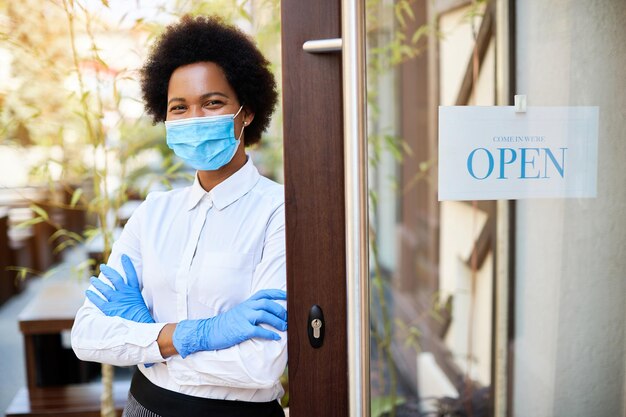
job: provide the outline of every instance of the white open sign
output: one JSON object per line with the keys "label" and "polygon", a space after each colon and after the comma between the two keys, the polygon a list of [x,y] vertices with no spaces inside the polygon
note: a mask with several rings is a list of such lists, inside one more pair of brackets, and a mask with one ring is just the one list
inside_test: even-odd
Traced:
{"label": "white open sign", "polygon": [[464,106],[441,106],[439,110],[439,200],[476,200],[542,198],[585,198],[596,197],[597,167],[598,107],[528,107],[525,113],[516,113],[513,106],[492,107]]}

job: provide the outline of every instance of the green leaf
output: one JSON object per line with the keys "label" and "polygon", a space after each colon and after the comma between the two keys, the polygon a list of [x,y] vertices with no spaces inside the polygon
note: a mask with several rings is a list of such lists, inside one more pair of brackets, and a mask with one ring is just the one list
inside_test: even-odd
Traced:
{"label": "green leaf", "polygon": [[403,140],[402,139],[401,144],[402,148],[404,153],[409,156],[413,156],[413,151],[409,143]]}
{"label": "green leaf", "polygon": [[405,27],[406,23],[405,24],[403,13],[402,15],[402,10],[399,4],[397,4],[394,8],[395,15],[400,27]]}
{"label": "green leaf", "polygon": [[376,191],[372,189],[370,189],[369,195],[370,199],[370,203],[372,206],[376,206],[378,203],[378,195]]}
{"label": "green leaf", "polygon": [[165,175],[168,176],[173,173],[177,171],[183,164],[183,163],[184,162],[180,161],[178,162],[177,162],[172,165],[166,170]]}
{"label": "green leaf", "polygon": [[72,246],[76,246],[76,241],[72,240],[66,240],[62,242],[53,249],[53,253],[56,254],[60,253],[61,252],[65,249]]}
{"label": "green leaf", "polygon": [[100,56],[96,54],[95,57],[96,61],[100,63],[106,69],[110,68],[109,67],[109,66]]}
{"label": "green leaf", "polygon": [[421,25],[413,34],[411,40],[412,43],[415,44],[419,41],[421,37],[427,35],[429,31],[429,26],[427,25]]}
{"label": "green leaf", "polygon": [[87,242],[91,241],[92,240],[97,236],[100,235],[100,229],[92,227],[84,231],[83,234]]}
{"label": "green leaf", "polygon": [[19,279],[23,281],[26,277],[28,272],[27,268],[22,268],[19,272]]}
{"label": "green leaf", "polygon": [[392,155],[396,161],[400,162],[403,159],[402,150],[400,146],[403,140],[397,136],[387,134],[383,136],[385,148]]}
{"label": "green leaf", "polygon": [[171,189],[173,188],[170,182],[167,178],[163,178],[162,177],[161,182],[166,188]]}
{"label": "green leaf", "polygon": [[35,217],[28,220],[21,222],[16,225],[16,229],[23,229],[46,221],[44,219],[40,217]]}
{"label": "green leaf", "polygon": [[250,22],[252,22],[252,17],[247,11],[245,7],[245,3],[238,8],[238,12],[241,16],[243,18],[247,21]]}
{"label": "green leaf", "polygon": [[84,240],[83,237],[76,233],[68,230],[66,229],[59,229],[50,236],[48,240],[50,242],[52,242],[57,239],[61,237],[66,237],[73,240],[77,242],[81,242]]}
{"label": "green leaf", "polygon": [[8,271],[15,271],[17,272],[16,277],[17,278],[23,281],[27,276],[30,273],[34,275],[38,275],[36,271],[30,268],[24,267],[16,267],[10,266],[5,268]]}
{"label": "green leaf", "polygon": [[79,200],[83,193],[83,192],[82,188],[77,188],[73,193],[70,204],[71,207],[74,208]]}
{"label": "green leaf", "polygon": [[400,4],[405,13],[411,20],[415,20],[415,16],[409,2],[407,1],[402,1]]}
{"label": "green leaf", "polygon": [[[374,417],[378,417],[384,414],[389,413],[393,409],[405,402],[405,399],[402,397],[396,396],[376,396],[371,398],[371,415]],[[396,397],[394,402],[392,404],[392,398]]]}
{"label": "green leaf", "polygon": [[34,204],[33,203],[30,207],[31,211],[32,210],[41,217],[45,221],[49,220],[49,216],[47,212],[42,208]]}

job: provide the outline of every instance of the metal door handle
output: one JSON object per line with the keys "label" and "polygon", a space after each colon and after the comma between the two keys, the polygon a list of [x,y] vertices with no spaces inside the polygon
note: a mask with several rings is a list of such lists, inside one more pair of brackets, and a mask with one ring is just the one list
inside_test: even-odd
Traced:
{"label": "metal door handle", "polygon": [[332,39],[327,39],[311,40],[304,42],[302,47],[305,52],[312,53],[316,53],[339,52],[342,50],[342,38],[330,38]]}
{"label": "metal door handle", "polygon": [[369,238],[367,168],[368,164],[367,145],[366,93],[365,2],[361,0],[341,0],[342,32],[343,44],[342,59],[344,142],[346,243],[348,367],[349,379],[349,417],[370,417],[370,366],[369,265]]}

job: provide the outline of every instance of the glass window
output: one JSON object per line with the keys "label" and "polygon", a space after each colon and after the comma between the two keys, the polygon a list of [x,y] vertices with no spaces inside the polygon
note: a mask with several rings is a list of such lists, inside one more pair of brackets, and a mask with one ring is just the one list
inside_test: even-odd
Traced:
{"label": "glass window", "polygon": [[[368,79],[370,152],[372,301],[372,415],[565,416],[614,416],[626,414],[626,368],[626,197],[623,142],[626,81],[622,71],[626,63],[625,3],[470,1],[418,2],[380,0],[368,4]],[[597,197],[587,199],[522,199],[513,201],[437,202],[437,110],[440,105],[510,105],[515,92],[527,94],[529,106],[599,106]]]}

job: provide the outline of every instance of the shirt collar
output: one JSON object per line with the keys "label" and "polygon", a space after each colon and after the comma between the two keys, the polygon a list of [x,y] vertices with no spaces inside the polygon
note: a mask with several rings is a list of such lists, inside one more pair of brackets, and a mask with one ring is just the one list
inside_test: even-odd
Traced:
{"label": "shirt collar", "polygon": [[196,207],[203,197],[208,196],[216,209],[221,210],[236,201],[251,190],[259,180],[260,176],[250,157],[248,159],[244,166],[216,186],[209,192],[205,191],[200,184],[197,171],[187,199],[187,209],[191,210]]}

